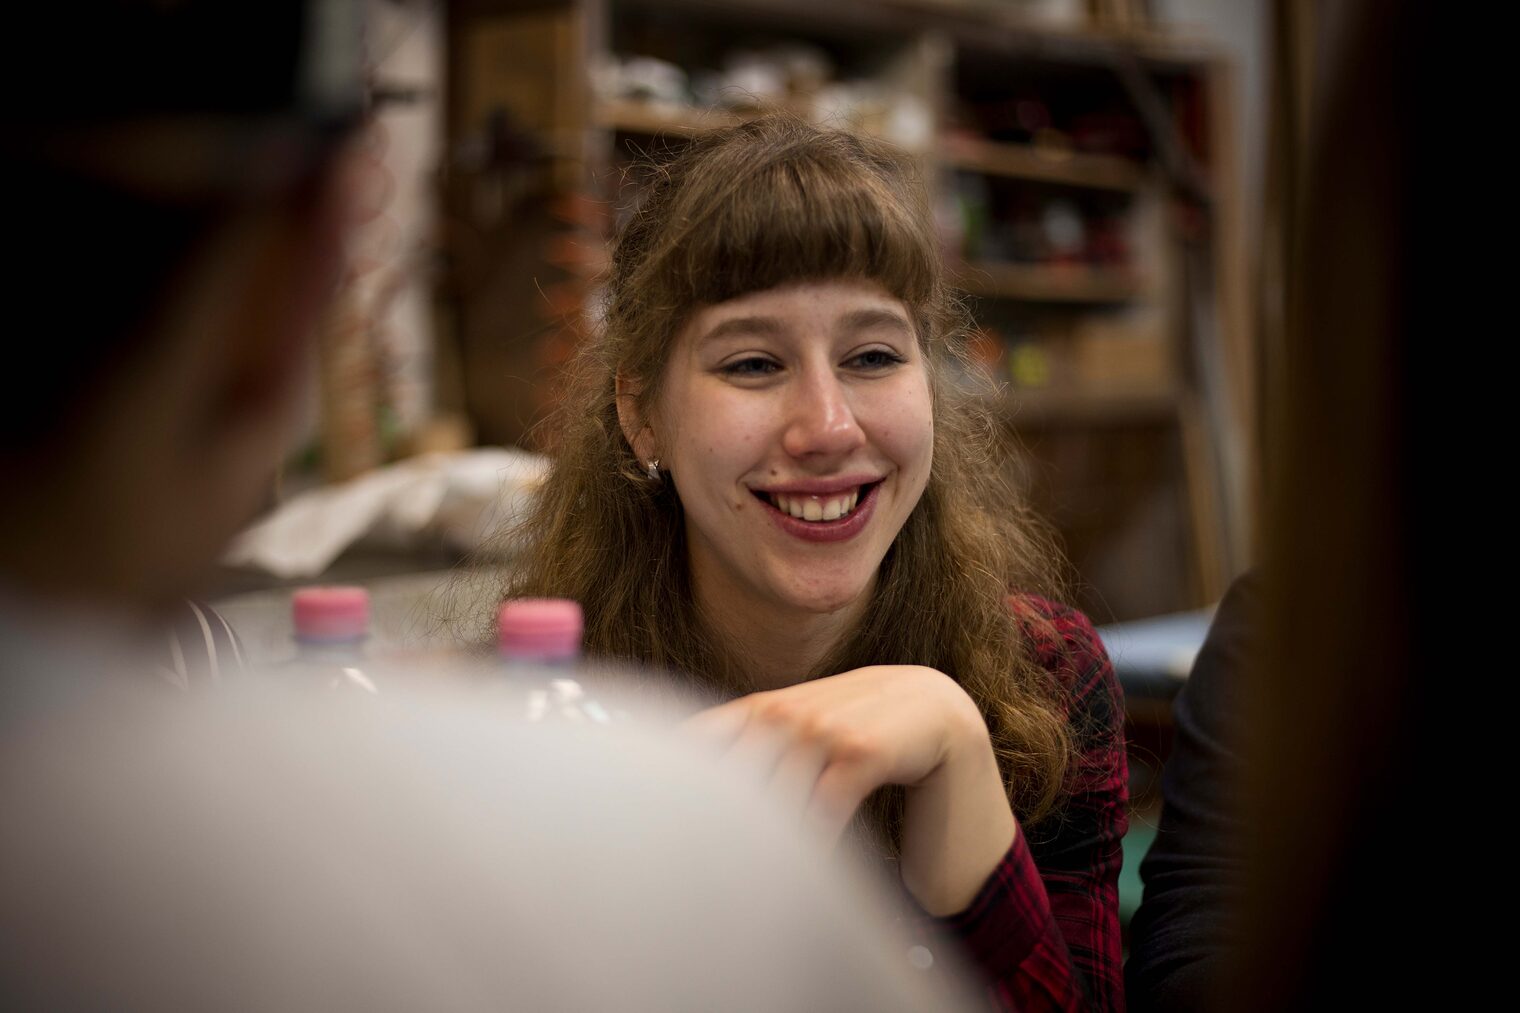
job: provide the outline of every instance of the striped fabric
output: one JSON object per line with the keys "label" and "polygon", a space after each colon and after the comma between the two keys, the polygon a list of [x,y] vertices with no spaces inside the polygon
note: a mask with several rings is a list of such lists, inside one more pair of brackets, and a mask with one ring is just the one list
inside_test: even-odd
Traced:
{"label": "striped fabric", "polygon": [[159,660],[158,673],[165,681],[179,689],[187,691],[197,687],[217,684],[229,678],[237,678],[245,672],[244,652],[236,633],[223,617],[208,605],[187,600],[166,626],[164,650]]}

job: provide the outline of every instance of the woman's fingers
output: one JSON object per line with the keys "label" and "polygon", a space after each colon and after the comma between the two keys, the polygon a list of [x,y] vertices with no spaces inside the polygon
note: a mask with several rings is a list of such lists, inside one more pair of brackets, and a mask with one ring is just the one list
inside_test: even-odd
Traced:
{"label": "woman's fingers", "polygon": [[879,785],[864,765],[853,763],[830,763],[818,777],[804,813],[804,821],[830,843],[837,841],[848,826],[856,811],[870,792]]}
{"label": "woman's fingers", "polygon": [[[785,764],[776,790],[786,792],[784,804],[800,814],[811,789],[811,780],[801,789],[795,783],[806,777],[809,767],[815,779],[823,761],[807,756],[808,750],[799,751],[792,728],[764,719],[758,714],[752,698],[747,697],[697,714],[683,723],[684,730],[720,754],[724,762],[732,766],[740,777],[758,786],[769,786],[778,780],[778,771]],[[804,792],[799,801],[793,797],[800,791]]]}
{"label": "woman's fingers", "polygon": [[700,712],[684,720],[680,725],[681,729],[695,739],[721,750],[729,748],[742,732],[748,722],[749,710],[744,697]]}
{"label": "woman's fingers", "polygon": [[[769,708],[758,706],[754,697],[747,697],[701,712],[683,722],[683,730],[721,753],[725,762],[733,765],[741,777],[763,786],[782,808],[808,823],[814,820],[807,814],[814,804],[819,780],[832,758],[826,744],[799,733],[799,728]],[[840,819],[824,819],[828,841],[834,841],[853,813],[853,808]]]}
{"label": "woman's fingers", "polygon": [[834,842],[844,832],[864,798],[883,784],[919,785],[942,761],[946,753],[947,723],[944,690],[958,688],[941,673],[909,666],[877,666],[778,690],[752,694],[696,715],[685,723],[688,730],[737,765],[741,776],[769,786],[782,805]]}
{"label": "woman's fingers", "polygon": [[768,784],[773,778],[778,767],[793,745],[793,740],[787,729],[759,721],[751,708],[746,713],[746,720],[737,736],[732,741],[725,755],[726,759],[740,767],[746,777],[752,776],[757,784]]}
{"label": "woman's fingers", "polygon": [[769,784],[769,790],[786,812],[793,814],[803,820],[819,779],[828,762],[828,754],[815,744],[793,739],[775,766]]}

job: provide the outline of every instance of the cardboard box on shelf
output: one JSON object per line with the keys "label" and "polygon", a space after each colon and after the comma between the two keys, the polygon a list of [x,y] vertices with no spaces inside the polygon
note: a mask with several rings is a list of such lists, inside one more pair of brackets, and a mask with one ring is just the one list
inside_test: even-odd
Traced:
{"label": "cardboard box on shelf", "polygon": [[1071,344],[1073,372],[1078,383],[1084,386],[1154,389],[1170,386],[1174,381],[1171,352],[1159,314],[1145,312],[1125,315],[1118,319],[1088,318],[1075,327]]}

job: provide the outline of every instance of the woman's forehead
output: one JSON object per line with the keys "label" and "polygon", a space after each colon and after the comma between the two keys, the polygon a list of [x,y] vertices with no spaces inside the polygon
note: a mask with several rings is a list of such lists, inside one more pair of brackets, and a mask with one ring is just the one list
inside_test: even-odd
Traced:
{"label": "woman's forehead", "polygon": [[863,278],[839,278],[796,281],[745,294],[721,302],[699,306],[692,315],[712,321],[749,316],[769,316],[782,317],[801,314],[832,313],[843,314],[871,308],[906,315],[907,310],[903,302],[875,280]]}
{"label": "woman's forehead", "polygon": [[681,330],[681,336],[705,341],[740,333],[763,335],[781,333],[803,323],[828,325],[831,329],[859,329],[871,326],[897,326],[912,330],[912,314],[904,302],[874,280],[850,278],[796,282],[746,294],[721,302],[696,307],[688,316]]}

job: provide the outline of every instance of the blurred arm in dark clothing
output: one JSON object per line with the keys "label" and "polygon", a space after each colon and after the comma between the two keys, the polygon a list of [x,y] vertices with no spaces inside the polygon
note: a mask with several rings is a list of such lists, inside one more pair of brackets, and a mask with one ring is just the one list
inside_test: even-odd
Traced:
{"label": "blurred arm in dark clothing", "polygon": [[1129,1009],[1189,1011],[1221,1008],[1218,986],[1235,944],[1233,915],[1241,896],[1243,877],[1237,809],[1241,748],[1237,729],[1244,692],[1244,668],[1258,647],[1257,625],[1260,606],[1260,579],[1250,572],[1233,583],[1220,605],[1188,680],[1174,704],[1175,740],[1162,780],[1164,807],[1159,833],[1140,869],[1145,886],[1143,901],[1131,924],[1131,953],[1125,970]]}

